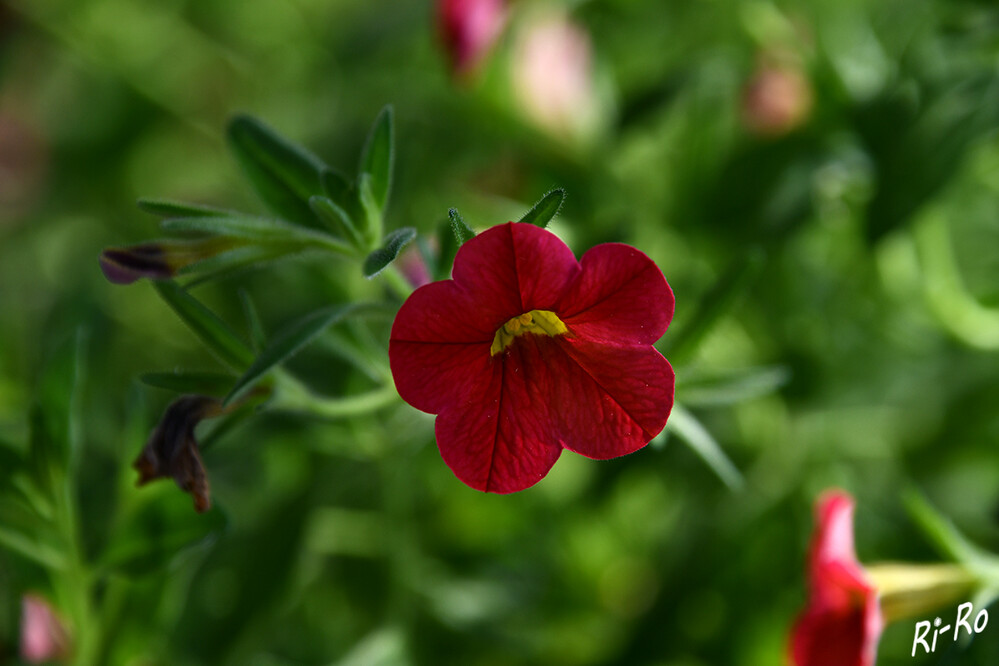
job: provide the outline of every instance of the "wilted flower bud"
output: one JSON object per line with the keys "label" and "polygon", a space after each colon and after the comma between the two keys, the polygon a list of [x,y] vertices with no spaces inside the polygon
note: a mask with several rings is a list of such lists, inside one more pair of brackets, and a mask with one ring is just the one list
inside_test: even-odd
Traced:
{"label": "wilted flower bud", "polygon": [[20,639],[20,650],[22,659],[29,663],[41,663],[65,660],[69,654],[69,642],[66,630],[49,603],[41,597],[33,594],[27,594],[22,599],[22,609]]}
{"label": "wilted flower bud", "polygon": [[152,242],[121,248],[108,248],[103,251],[100,258],[100,266],[106,278],[111,282],[117,284],[129,284],[143,277],[158,280],[169,279],[177,275],[178,271],[187,266],[235,248],[240,244],[231,238],[214,237],[189,241],[176,240]]}
{"label": "wilted flower bud", "polygon": [[219,399],[198,395],[186,395],[170,404],[133,466],[140,474],[138,486],[159,478],[172,477],[181,489],[193,496],[196,511],[203,512],[210,508],[210,492],[208,479],[200,456],[198,444],[195,438],[195,428],[202,419],[221,415],[225,411]]}
{"label": "wilted flower bud", "polygon": [[440,0],[438,8],[441,38],[449,59],[452,72],[460,76],[468,75],[487,55],[502,32],[506,19],[505,0]]}

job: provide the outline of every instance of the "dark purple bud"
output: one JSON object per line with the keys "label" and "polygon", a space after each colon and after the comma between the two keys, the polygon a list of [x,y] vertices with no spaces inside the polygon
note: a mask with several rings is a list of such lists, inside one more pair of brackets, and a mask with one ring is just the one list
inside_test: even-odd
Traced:
{"label": "dark purple bud", "polygon": [[174,276],[175,272],[167,262],[167,249],[160,243],[147,243],[124,248],[109,248],[103,251],[100,258],[100,264],[102,271],[107,279],[114,284],[129,284],[141,278],[146,277],[153,279],[168,279]]}

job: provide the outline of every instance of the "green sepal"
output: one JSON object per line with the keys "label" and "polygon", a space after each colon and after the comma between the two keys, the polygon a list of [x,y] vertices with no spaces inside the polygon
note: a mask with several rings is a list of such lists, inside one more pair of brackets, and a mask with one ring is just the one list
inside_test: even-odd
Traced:
{"label": "green sepal", "polygon": [[475,232],[467,225],[457,209],[451,208],[448,213],[448,219],[439,226],[437,234],[439,251],[435,261],[431,264],[434,268],[433,276],[435,280],[447,279],[450,275],[454,260],[458,250],[463,243],[475,236]]}
{"label": "green sepal", "polygon": [[534,224],[545,229],[550,222],[559,212],[564,202],[566,194],[564,189],[560,188],[556,188],[545,194],[524,216],[520,218],[519,222]]}
{"label": "green sepal", "polygon": [[387,105],[382,109],[372,126],[361,154],[358,176],[358,182],[366,173],[370,176],[372,197],[380,212],[384,211],[390,194],[394,159],[394,115],[392,105]]}
{"label": "green sepal", "polygon": [[174,372],[164,372],[144,373],[139,376],[139,381],[151,387],[182,393],[190,393],[216,396],[223,395],[230,390],[236,378],[232,375],[220,373],[189,371],[176,371]]}
{"label": "green sepal", "polygon": [[208,217],[229,216],[237,214],[233,211],[205,205],[167,200],[142,198],[137,201],[137,206],[143,211],[163,218],[186,217]]}
{"label": "green sepal", "polygon": [[363,273],[366,278],[372,278],[383,270],[398,257],[403,248],[411,242],[417,235],[415,228],[409,227],[403,227],[392,232],[386,237],[382,247],[371,252],[367,257],[363,265]]}
{"label": "green sepal", "polygon": [[166,231],[184,233],[203,234],[243,240],[257,244],[272,243],[280,243],[326,249],[342,254],[353,254],[350,247],[324,232],[307,229],[275,219],[240,215],[213,217],[194,217],[166,219],[161,222],[161,228]]}
{"label": "green sepal", "polygon": [[285,139],[272,129],[257,119],[246,115],[238,115],[230,121],[227,132],[230,147],[262,200],[277,214],[292,222],[312,227],[319,225],[308,204],[309,197],[323,193],[321,174],[328,168],[320,159],[300,146]]}
{"label": "green sepal", "polygon": [[276,333],[246,371],[238,380],[224,400],[225,405],[230,404],[248,391],[266,374],[274,367],[284,362],[314,340],[327,328],[341,321],[349,315],[365,310],[379,308],[371,304],[357,303],[326,307],[311,313],[291,323]]}
{"label": "green sepal", "polygon": [[242,371],[253,362],[253,352],[232,330],[229,326],[203,304],[192,296],[173,281],[158,281],[153,283],[158,293],[163,299],[195,334],[199,337],[222,362],[236,370]]}

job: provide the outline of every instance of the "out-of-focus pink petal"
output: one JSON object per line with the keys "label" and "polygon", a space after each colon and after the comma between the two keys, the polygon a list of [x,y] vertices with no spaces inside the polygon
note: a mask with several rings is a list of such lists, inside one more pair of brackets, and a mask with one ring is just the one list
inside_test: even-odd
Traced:
{"label": "out-of-focus pink petal", "polygon": [[465,75],[475,68],[489,52],[502,32],[506,19],[505,0],[441,0],[438,7],[441,38],[449,58],[452,70],[459,75]]}
{"label": "out-of-focus pink petal", "polygon": [[22,659],[29,663],[42,663],[64,659],[68,653],[68,640],[65,629],[48,602],[41,597],[33,594],[26,594],[22,600],[20,647]]}
{"label": "out-of-focus pink petal", "polygon": [[580,271],[560,300],[557,310],[570,330],[579,338],[622,344],[652,344],[663,335],[672,319],[675,304],[673,292],[656,264],[639,250],[625,244],[609,243],[594,247],[583,256]]}

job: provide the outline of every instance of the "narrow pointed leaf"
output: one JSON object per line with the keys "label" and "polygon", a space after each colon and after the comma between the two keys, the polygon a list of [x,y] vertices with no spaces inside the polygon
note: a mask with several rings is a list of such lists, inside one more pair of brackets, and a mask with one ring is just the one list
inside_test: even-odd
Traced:
{"label": "narrow pointed leaf", "polygon": [[363,214],[361,218],[362,226],[361,233],[366,242],[369,249],[377,246],[381,243],[383,230],[383,218],[382,211],[375,200],[372,188],[372,179],[370,174],[362,173],[358,180],[358,193],[360,204]]}
{"label": "narrow pointed leaf", "polygon": [[339,172],[328,167],[321,175],[322,187],[326,197],[343,210],[355,229],[361,224],[364,213],[360,201],[360,197],[356,183],[348,179]]}
{"label": "narrow pointed leaf", "polygon": [[216,396],[226,394],[234,384],[236,377],[221,373],[182,371],[177,372],[145,373],[139,376],[140,381],[149,386],[181,393],[191,393]]}
{"label": "narrow pointed leaf", "polygon": [[239,296],[247,323],[251,344],[255,352],[259,352],[265,344],[266,338],[262,323],[259,317],[259,314],[248,292],[244,289],[239,289]]}
{"label": "narrow pointed leaf", "polygon": [[253,361],[253,355],[246,343],[239,339],[229,326],[199,301],[172,281],[159,281],[154,283],[157,292],[194,333],[199,337],[220,360],[235,369],[241,370],[249,366]]}
{"label": "narrow pointed leaf", "polygon": [[45,366],[37,391],[36,400],[29,415],[30,431],[28,455],[28,465],[40,488],[50,496],[61,491],[61,485],[67,474],[71,474],[79,455],[79,414],[77,410],[77,402],[83,375],[82,366],[84,335],[79,331],[57,347]]}
{"label": "narrow pointed leaf", "polygon": [[329,198],[317,195],[310,198],[309,203],[311,209],[326,225],[341,237],[357,247],[363,247],[364,243],[363,238],[354,223],[350,214],[342,207]]}
{"label": "narrow pointed leaf", "polygon": [[731,490],[736,490],[742,487],[743,479],[737,468],[729,459],[716,441],[703,425],[689,412],[675,403],[666,426],[675,434],[688,444],[691,448]]}
{"label": "narrow pointed leaf", "polygon": [[790,371],[785,366],[771,366],[724,372],[698,376],[678,378],[677,390],[681,393],[686,405],[711,406],[734,404],[772,393],[785,384],[790,377]]}
{"label": "narrow pointed leaf", "polygon": [[996,558],[968,540],[954,525],[948,518],[944,516],[917,490],[910,488],[902,495],[906,510],[923,533],[932,543],[942,555],[974,567],[988,566],[988,562],[993,562],[992,566],[996,567]]}
{"label": "narrow pointed leaf", "polygon": [[269,343],[236,383],[226,398],[224,404],[228,405],[248,391],[271,369],[287,360],[311,342],[327,328],[341,321],[346,317],[362,310],[375,308],[370,304],[348,304],[327,307],[313,312],[293,322],[274,335]]}
{"label": "narrow pointed leaf", "polygon": [[166,231],[186,233],[199,233],[239,239],[259,243],[285,243],[326,249],[348,255],[351,251],[348,246],[326,233],[302,228],[279,220],[249,216],[226,216],[220,217],[177,218],[162,220],[161,227]]}
{"label": "narrow pointed leaf", "polygon": [[387,236],[382,247],[370,253],[364,262],[363,269],[365,277],[372,278],[379,273],[397,258],[402,249],[414,239],[417,233],[413,227],[405,227],[394,231]]}
{"label": "narrow pointed leaf", "polygon": [[559,212],[565,200],[565,190],[561,188],[557,188],[550,191],[541,198],[519,221],[534,224],[543,228],[547,226],[550,222]]}
{"label": "narrow pointed leaf", "polygon": [[285,139],[272,129],[257,119],[244,115],[238,115],[229,123],[228,137],[231,148],[262,200],[276,213],[292,222],[309,226],[318,226],[318,222],[307,204],[310,196],[323,193],[321,174],[327,168],[320,159],[303,148]]}
{"label": "narrow pointed leaf", "polygon": [[394,155],[394,134],[393,109],[390,105],[383,108],[374,122],[362,152],[359,171],[359,177],[367,173],[371,179],[371,191],[375,203],[380,211],[384,211],[390,193]]}
{"label": "narrow pointed leaf", "polygon": [[163,218],[186,217],[205,217],[228,216],[235,215],[234,211],[198,204],[156,199],[138,199],[137,206],[143,211]]}

